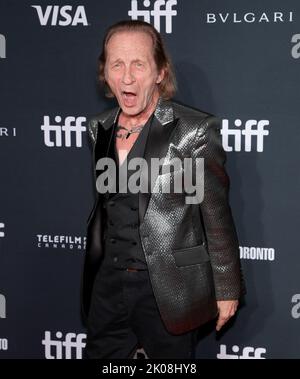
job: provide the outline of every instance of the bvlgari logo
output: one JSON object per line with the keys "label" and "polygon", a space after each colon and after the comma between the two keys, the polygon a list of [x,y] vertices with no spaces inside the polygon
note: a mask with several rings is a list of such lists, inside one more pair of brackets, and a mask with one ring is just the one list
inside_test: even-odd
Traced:
{"label": "bvlgari logo", "polygon": [[206,24],[229,24],[231,23],[236,24],[248,23],[246,24],[275,23],[294,22],[294,15],[292,11],[286,12],[277,11],[275,12],[249,12],[242,13],[244,12],[237,12],[231,13],[227,12],[211,13],[206,13]]}

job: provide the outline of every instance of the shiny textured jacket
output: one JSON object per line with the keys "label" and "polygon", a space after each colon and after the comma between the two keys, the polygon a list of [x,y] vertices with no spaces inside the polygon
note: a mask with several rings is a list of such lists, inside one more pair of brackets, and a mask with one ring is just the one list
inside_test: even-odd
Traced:
{"label": "shiny textured jacket", "polygon": [[[139,232],[153,290],[162,319],[170,333],[179,334],[196,328],[217,316],[216,300],[227,300],[238,299],[244,292],[244,287],[239,256],[239,245],[230,206],[228,201],[229,179],[224,167],[225,155],[221,140],[219,119],[212,115],[173,102],[160,99],[157,105],[148,137],[144,158],[150,167],[151,158],[163,159],[163,164],[168,166],[174,158],[182,159],[187,158],[204,158],[204,198],[199,204],[188,204],[185,200],[186,193],[164,193],[163,191],[139,192]],[[89,309],[94,279],[102,261],[103,253],[102,233],[104,222],[102,210],[103,195],[97,192],[96,201],[87,221],[87,236],[86,253],[82,281],[82,303],[83,315],[87,318]],[[115,121],[121,108],[115,108],[90,118],[88,125],[88,131],[93,147],[94,173],[97,179],[96,163],[99,159],[106,156]],[[173,171],[167,174],[158,172],[154,182],[154,188],[167,180],[172,181],[177,173]]]}

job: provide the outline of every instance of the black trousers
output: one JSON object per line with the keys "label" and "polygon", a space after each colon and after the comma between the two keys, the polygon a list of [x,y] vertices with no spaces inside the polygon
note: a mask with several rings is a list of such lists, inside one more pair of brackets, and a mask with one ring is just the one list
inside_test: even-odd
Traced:
{"label": "black trousers", "polygon": [[134,272],[118,269],[103,264],[100,268],[95,279],[88,322],[87,342],[84,354],[84,359],[99,359],[132,358],[137,347],[143,347],[149,359],[172,359],[195,359],[196,337],[197,332],[195,330],[179,335],[170,334],[166,329],[161,318],[151,285],[148,270]]}

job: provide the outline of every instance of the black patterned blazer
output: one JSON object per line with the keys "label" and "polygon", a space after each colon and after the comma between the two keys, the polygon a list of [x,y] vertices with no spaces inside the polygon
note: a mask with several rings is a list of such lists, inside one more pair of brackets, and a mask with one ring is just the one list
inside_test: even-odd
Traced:
{"label": "black patterned blazer", "polygon": [[[175,158],[204,158],[204,198],[199,204],[186,204],[186,193],[165,193],[161,191],[144,193],[139,192],[139,231],[154,293],[162,319],[167,329],[174,334],[179,334],[195,328],[216,317],[217,313],[216,300],[238,299],[244,292],[244,287],[239,256],[239,248],[237,236],[228,199],[229,179],[224,167],[225,155],[221,140],[219,119],[212,115],[174,102],[160,99],[156,107],[145,150],[145,158],[149,165],[153,157],[163,159],[163,164],[167,165]],[[100,266],[103,254],[102,227],[104,221],[101,209],[103,196],[97,192],[96,201],[87,221],[87,238],[86,253],[82,281],[82,302],[83,314],[87,317],[89,309],[92,289],[95,276]],[[90,118],[88,125],[88,130],[93,149],[94,173],[96,181],[97,177],[96,163],[99,159],[106,156],[114,123],[121,108],[115,108]],[[172,182],[177,172],[172,170],[169,174],[158,173],[154,182],[156,187],[167,180]]]}

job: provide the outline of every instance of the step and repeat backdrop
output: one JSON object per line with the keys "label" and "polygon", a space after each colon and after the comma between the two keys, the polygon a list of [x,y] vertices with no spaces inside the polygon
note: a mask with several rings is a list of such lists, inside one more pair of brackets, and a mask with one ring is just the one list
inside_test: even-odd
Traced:
{"label": "step and repeat backdrop", "polygon": [[87,334],[80,317],[80,281],[86,241],[86,222],[95,198],[91,153],[85,122],[90,116],[114,105],[111,100],[105,99],[97,83],[97,61],[105,28],[122,19],[140,19],[152,23],[162,34],[174,63],[178,82],[176,100],[222,117],[223,146],[227,153],[227,167],[231,180],[230,200],[239,236],[240,251],[248,292],[238,315],[228,328],[217,336],[212,325],[201,329],[196,358],[227,359],[251,359],[300,358],[300,278],[299,230],[300,208],[299,196],[300,96],[300,2],[296,0],[151,0],[28,1],[0,0],[0,7],[0,229],[0,358],[81,359]]}

